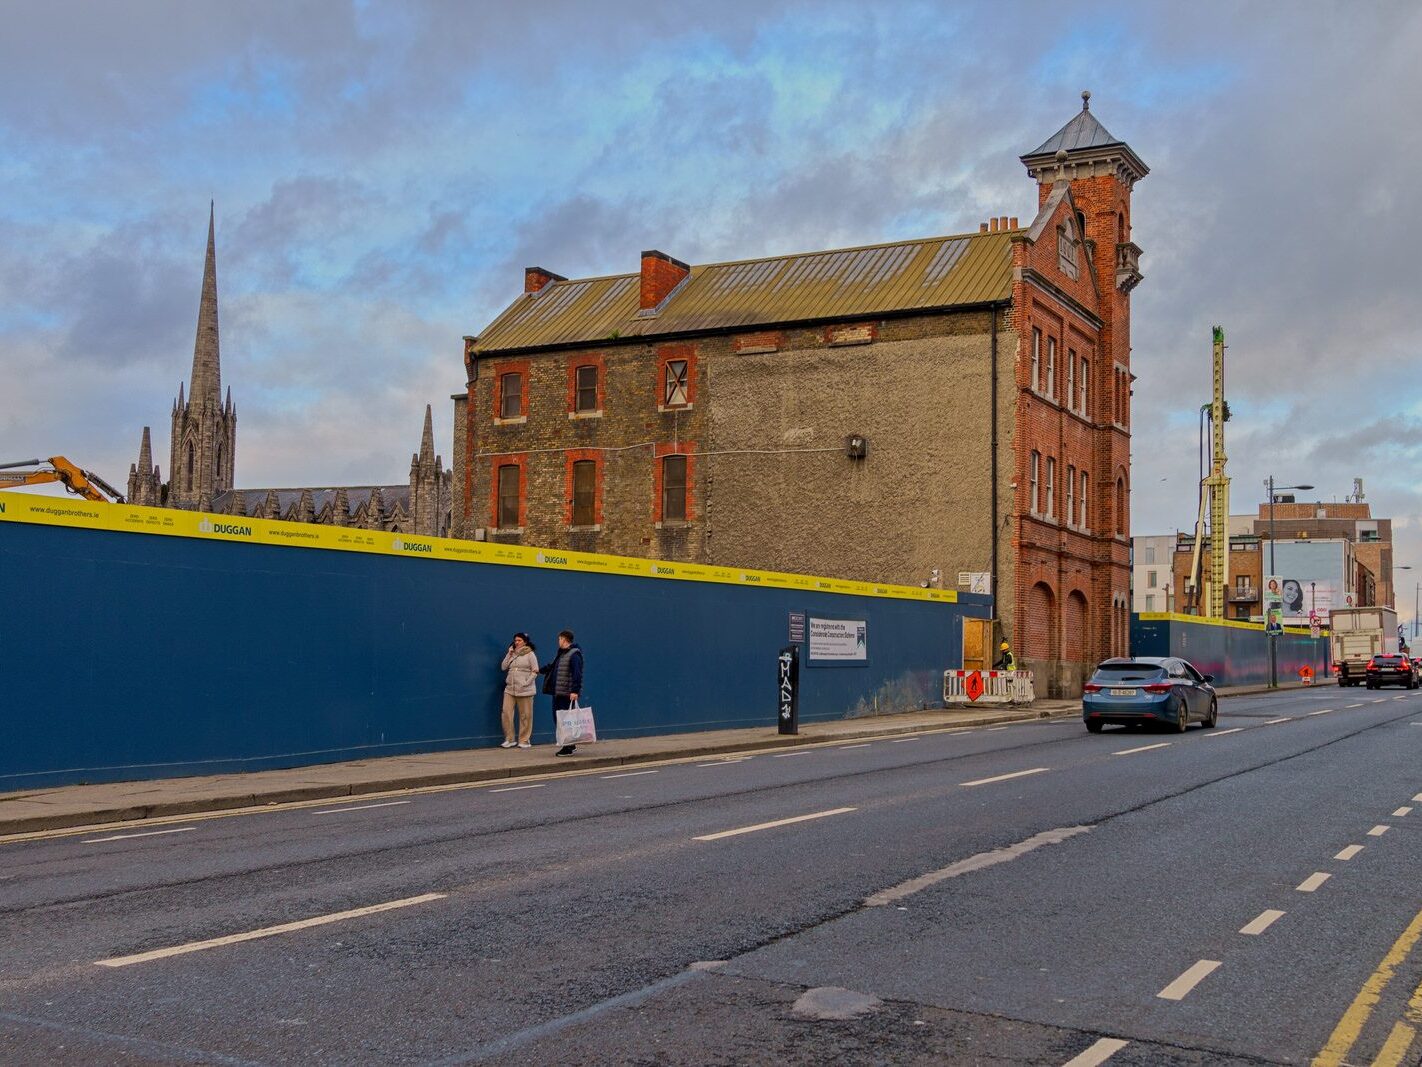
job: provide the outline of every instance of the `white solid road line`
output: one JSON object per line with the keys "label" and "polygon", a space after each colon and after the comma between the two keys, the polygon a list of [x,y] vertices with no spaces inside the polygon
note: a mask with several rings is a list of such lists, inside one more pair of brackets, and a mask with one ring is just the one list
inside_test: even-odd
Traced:
{"label": "white solid road line", "polygon": [[1120,1039],[1102,1038],[1080,1054],[1064,1064],[1063,1067],[1098,1067],[1113,1055],[1128,1045],[1128,1041]]}
{"label": "white solid road line", "polygon": [[658,773],[658,770],[643,770],[645,771],[627,772],[610,775],[601,776],[602,780],[608,780],[617,779],[634,776],[649,775]]}
{"label": "white solid road line", "polygon": [[1388,831],[1389,826],[1380,824],[1375,826],[1368,831],[1368,836],[1380,837]]}
{"label": "white solid road line", "polygon": [[420,904],[444,898],[445,893],[428,893],[417,896],[315,917],[241,933],[125,956],[95,961],[96,965],[113,968],[122,967],[262,938],[328,924],[344,920]]}
{"label": "white solid road line", "polygon": [[1397,809],[1392,813],[1394,817],[1404,817],[1410,814],[1413,808],[1406,806]]}
{"label": "white solid road line", "polygon": [[1224,730],[1217,730],[1209,731],[1206,736],[1217,737],[1243,731],[1244,728],[1237,727]]}
{"label": "white solid road line", "polygon": [[1310,893],[1315,891],[1325,882],[1331,878],[1331,874],[1324,872],[1315,872],[1309,876],[1301,883],[1296,887],[1296,891]]}
{"label": "white solid road line", "polygon": [[547,783],[537,783],[526,785],[497,788],[488,790],[491,793],[500,793],[510,791],[526,790],[531,789],[542,788]]}
{"label": "white solid road line", "polygon": [[986,778],[962,782],[959,786],[970,787],[984,785],[1014,779],[1046,772],[1050,768],[1042,767]]}
{"label": "white solid road line", "polygon": [[1292,716],[1286,716],[1265,721],[1264,725],[1276,724],[1286,722],[1292,720]]}
{"label": "white solid road line", "polygon": [[1267,909],[1238,931],[1242,935],[1257,935],[1261,934],[1276,921],[1284,915],[1284,911],[1273,909]]}
{"label": "white solid road line", "polygon": [[856,807],[843,807],[804,815],[792,817],[694,837],[693,840],[702,841],[713,841],[749,833],[828,817],[855,811]]}
{"label": "white solid road line", "polygon": [[313,811],[312,814],[319,815],[335,814],[350,811],[359,811],[385,807],[402,805],[412,803],[408,800],[401,800],[353,806]]}
{"label": "white solid road line", "polygon": [[196,827],[183,827],[183,828],[114,835],[97,838],[83,839],[81,843],[88,844],[99,843],[175,833],[186,832],[196,829]]}
{"label": "white solid road line", "polygon": [[1110,754],[1117,756],[1132,754],[1154,750],[1170,746],[1173,742],[1162,742],[1154,744],[1123,750],[1116,751]]}
{"label": "white solid road line", "polygon": [[1205,978],[1221,965],[1221,961],[1200,960],[1157,994],[1157,998],[1177,1001],[1181,1000]]}
{"label": "white solid road line", "polygon": [[1364,850],[1364,846],[1360,845],[1351,845],[1346,847],[1334,856],[1335,860],[1345,861],[1350,860]]}

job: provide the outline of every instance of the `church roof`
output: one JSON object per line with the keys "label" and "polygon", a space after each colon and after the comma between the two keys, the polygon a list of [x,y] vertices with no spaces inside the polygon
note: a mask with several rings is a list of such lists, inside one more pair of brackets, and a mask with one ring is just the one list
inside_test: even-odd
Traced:
{"label": "church roof", "polygon": [[483,331],[475,344],[475,352],[485,353],[827,320],[973,305],[1008,299],[1012,290],[1011,241],[1014,231],[999,230],[764,258],[690,266],[690,275],[666,299],[655,315],[640,315],[639,273],[554,281],[536,293],[521,295]]}
{"label": "church roof", "polygon": [[307,488],[243,488],[224,491],[213,498],[211,510],[215,513],[226,513],[225,508],[235,493],[242,493],[244,513],[249,516],[256,516],[265,505],[269,493],[276,492],[281,514],[285,514],[299,502],[304,491],[310,493],[315,513],[319,514],[328,502],[333,503],[337,493],[341,488],[345,489],[350,512],[354,513],[365,504],[376,487],[380,489],[387,511],[395,508],[398,502],[409,508],[410,485],[406,484],[398,485]]}

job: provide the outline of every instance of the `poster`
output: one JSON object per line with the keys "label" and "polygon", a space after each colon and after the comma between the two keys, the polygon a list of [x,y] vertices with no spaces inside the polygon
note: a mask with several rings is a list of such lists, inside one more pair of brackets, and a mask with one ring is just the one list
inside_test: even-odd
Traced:
{"label": "poster", "polygon": [[814,661],[867,665],[867,621],[861,620],[818,618],[812,616],[809,620],[809,660]]}
{"label": "poster", "polygon": [[1270,575],[1265,577],[1264,604],[1267,613],[1271,607],[1277,608],[1285,625],[1308,625],[1311,618],[1316,617],[1326,624],[1332,609],[1352,606],[1353,597],[1341,591],[1340,584],[1334,581]]}

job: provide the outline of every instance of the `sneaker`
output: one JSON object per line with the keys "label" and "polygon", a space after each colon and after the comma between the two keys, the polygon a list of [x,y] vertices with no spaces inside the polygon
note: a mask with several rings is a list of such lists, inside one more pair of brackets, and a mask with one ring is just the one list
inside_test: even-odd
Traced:
{"label": "sneaker", "polygon": [[529,749],[532,747],[530,742],[521,742],[516,746],[521,749]]}
{"label": "sneaker", "polygon": [[569,756],[573,754],[576,746],[570,746],[565,746],[559,749],[556,753],[557,756]]}
{"label": "sneaker", "polygon": [[515,747],[516,742],[507,740],[501,744],[501,748],[507,749]]}

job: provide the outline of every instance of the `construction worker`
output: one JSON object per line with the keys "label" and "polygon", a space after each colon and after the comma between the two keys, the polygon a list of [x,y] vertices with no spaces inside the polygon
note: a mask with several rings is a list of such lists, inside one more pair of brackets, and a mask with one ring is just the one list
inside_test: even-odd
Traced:
{"label": "construction worker", "polygon": [[999,646],[999,655],[994,664],[994,669],[1001,671],[1016,671],[1015,657],[1008,642],[1004,639]]}

